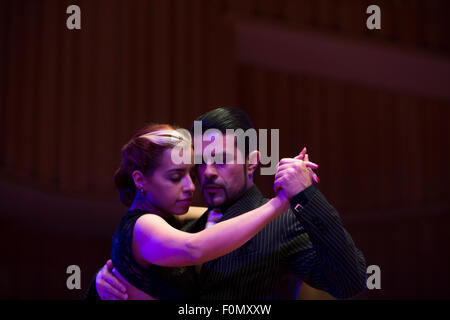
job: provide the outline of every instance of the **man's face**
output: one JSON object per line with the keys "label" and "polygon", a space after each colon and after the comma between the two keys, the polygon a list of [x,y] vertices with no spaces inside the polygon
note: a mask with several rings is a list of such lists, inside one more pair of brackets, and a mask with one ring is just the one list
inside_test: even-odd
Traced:
{"label": "man's face", "polygon": [[[221,134],[223,144],[222,151],[218,150],[212,151],[211,147],[207,146],[213,143],[210,138],[211,135],[205,135],[203,139],[199,136],[194,138],[203,140],[197,144],[202,146],[202,156],[204,160],[202,164],[197,165],[197,171],[201,191],[205,201],[209,207],[218,207],[231,204],[239,198],[247,188],[247,181],[246,177],[245,164],[242,164],[243,155],[235,144],[233,135],[225,135]],[[223,161],[222,165],[213,159],[220,156]],[[227,163],[227,159],[233,159],[233,163]],[[199,149],[194,151],[198,153]]]}

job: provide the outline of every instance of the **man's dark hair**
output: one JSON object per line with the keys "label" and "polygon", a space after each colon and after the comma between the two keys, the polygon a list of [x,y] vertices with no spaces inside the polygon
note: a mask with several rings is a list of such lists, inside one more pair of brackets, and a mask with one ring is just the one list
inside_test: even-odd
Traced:
{"label": "man's dark hair", "polygon": [[[210,111],[198,117],[195,121],[202,121],[202,133],[209,129],[217,129],[226,135],[226,129],[241,129],[246,130],[254,127],[248,115],[243,111],[239,109],[230,107],[221,107]],[[194,127],[192,124],[191,130],[191,134],[193,134]]]}
{"label": "man's dark hair", "polygon": [[[232,129],[234,130],[241,129],[245,131],[249,129],[255,129],[254,126],[249,117],[245,112],[237,108],[229,107],[221,107],[210,111],[198,117],[195,121],[202,121],[202,134],[209,129],[217,129],[225,135],[227,129]],[[245,148],[245,157],[247,157],[252,150],[249,150],[249,144],[246,137]],[[194,124],[192,124],[190,132],[193,137],[194,134]]]}

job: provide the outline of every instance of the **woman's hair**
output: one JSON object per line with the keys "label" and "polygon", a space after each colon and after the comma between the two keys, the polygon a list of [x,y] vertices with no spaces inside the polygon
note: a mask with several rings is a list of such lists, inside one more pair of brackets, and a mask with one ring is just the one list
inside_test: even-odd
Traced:
{"label": "woman's hair", "polygon": [[140,171],[147,176],[153,172],[160,164],[160,159],[163,152],[168,149],[176,146],[181,142],[186,142],[191,143],[191,138],[189,134],[186,130],[177,130],[173,126],[166,124],[151,124],[138,131],[122,149],[122,161],[114,176],[114,181],[119,193],[119,199],[127,207],[131,206],[135,198],[137,190],[133,179],[132,174],[136,170]]}

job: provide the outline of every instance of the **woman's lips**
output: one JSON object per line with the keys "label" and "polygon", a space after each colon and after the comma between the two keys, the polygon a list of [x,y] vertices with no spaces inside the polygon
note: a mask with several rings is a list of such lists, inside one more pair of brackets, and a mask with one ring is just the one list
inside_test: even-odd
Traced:
{"label": "woman's lips", "polygon": [[190,205],[190,204],[192,200],[192,198],[186,198],[188,199],[183,199],[176,201],[178,202],[185,205]]}

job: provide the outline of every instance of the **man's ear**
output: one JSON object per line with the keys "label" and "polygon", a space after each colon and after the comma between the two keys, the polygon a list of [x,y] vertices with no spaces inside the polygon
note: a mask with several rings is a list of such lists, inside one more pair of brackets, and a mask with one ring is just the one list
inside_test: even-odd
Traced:
{"label": "man's ear", "polygon": [[248,157],[247,169],[247,173],[249,177],[249,178],[253,178],[254,173],[259,164],[260,158],[260,152],[256,150],[252,152],[251,152]]}
{"label": "man's ear", "polygon": [[144,186],[145,181],[144,176],[142,172],[138,170],[136,170],[132,172],[132,177],[134,182],[137,189],[137,190],[141,190]]}

